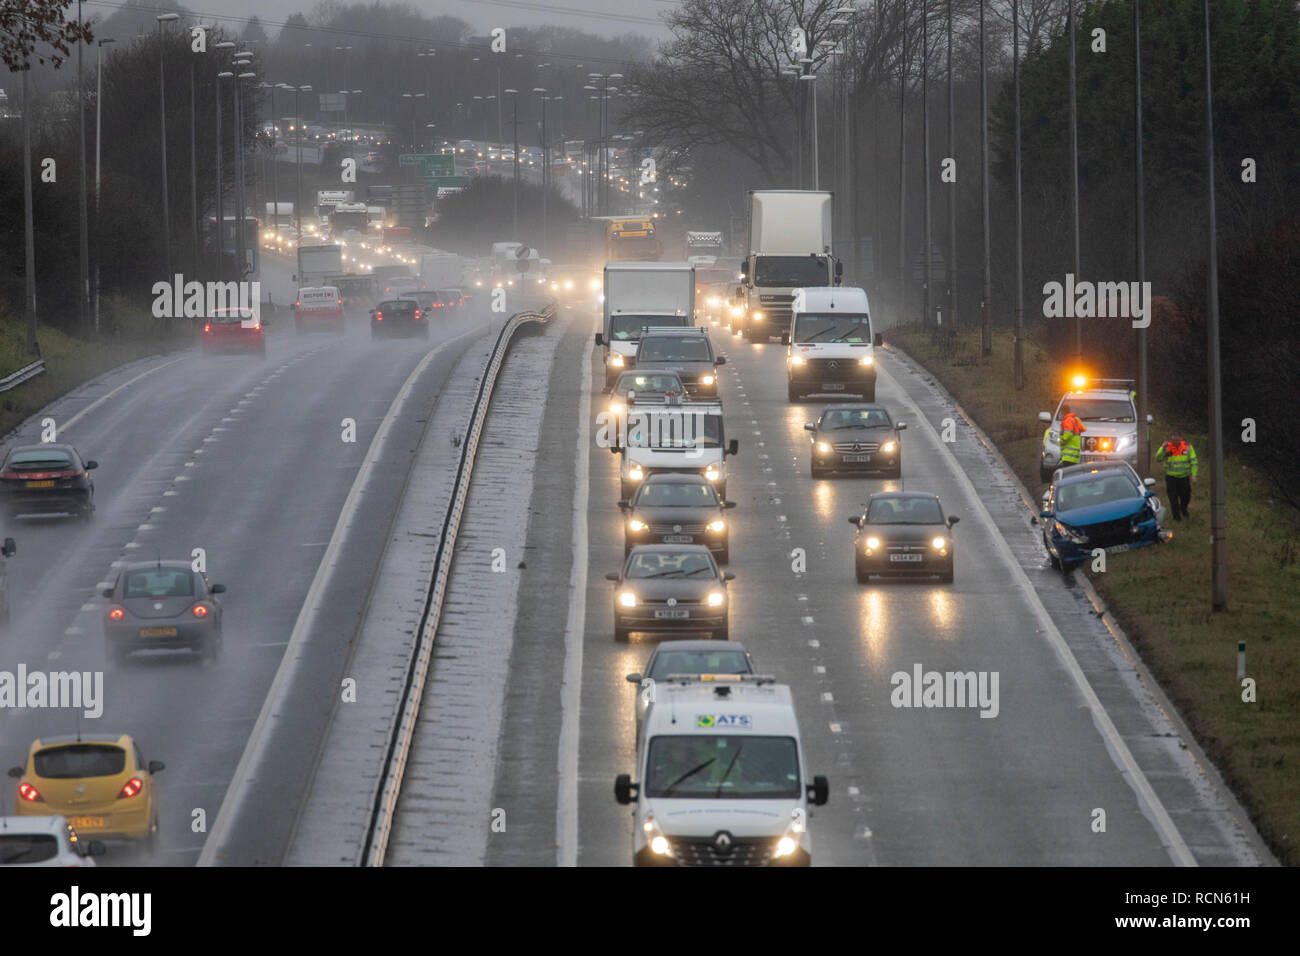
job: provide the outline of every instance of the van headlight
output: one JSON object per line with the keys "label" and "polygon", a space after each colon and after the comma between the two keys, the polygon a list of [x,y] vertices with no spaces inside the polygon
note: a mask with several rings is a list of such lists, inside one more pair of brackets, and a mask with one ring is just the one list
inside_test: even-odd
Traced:
{"label": "van headlight", "polygon": [[671,854],[669,843],[659,827],[652,812],[646,818],[642,826],[649,847],[652,853],[659,856],[666,856]]}
{"label": "van headlight", "polygon": [[633,608],[637,606],[637,597],[633,592],[625,591],[619,595],[619,602],[622,607]]}
{"label": "van headlight", "polygon": [[880,540],[876,537],[873,536],[866,539],[866,547],[867,551],[872,551],[878,549],[880,545]]}
{"label": "van headlight", "polygon": [[792,813],[792,819],[786,830],[778,841],[773,854],[774,858],[788,857],[798,849],[800,839],[806,830],[802,811],[796,808]]}
{"label": "van headlight", "polygon": [[708,481],[717,481],[720,476],[720,470],[715,466],[708,466],[705,471],[705,476]]}
{"label": "van headlight", "polygon": [[830,445],[826,442],[817,442],[816,446],[818,452],[824,454],[829,453],[830,449]]}
{"label": "van headlight", "polygon": [[1118,437],[1115,447],[1115,451],[1122,451],[1136,444],[1136,434],[1126,434]]}
{"label": "van headlight", "polygon": [[618,367],[623,367],[624,363],[624,357],[618,353],[614,353],[611,357],[611,365]]}
{"label": "van headlight", "polygon": [[644,476],[644,472],[641,466],[637,465],[634,465],[629,469],[628,476],[631,480],[640,481]]}
{"label": "van headlight", "polygon": [[710,522],[708,526],[711,531],[718,532],[722,532],[725,528],[725,522],[721,519],[717,519],[711,522]]}
{"label": "van headlight", "polygon": [[870,366],[874,364],[873,356],[869,355],[865,355],[860,359],[860,364],[864,366]]}
{"label": "van headlight", "polygon": [[712,375],[705,375],[701,377],[700,382],[703,386],[712,386],[715,382],[715,377]]}
{"label": "van headlight", "polygon": [[629,530],[634,531],[640,531],[647,527],[645,523],[638,519],[633,518],[629,520],[628,525]]}
{"label": "van headlight", "polygon": [[718,607],[722,606],[725,600],[725,596],[723,592],[719,591],[709,593],[707,601],[709,607]]}
{"label": "van headlight", "polygon": [[792,365],[802,365],[806,364],[805,360],[802,356],[794,355],[796,356],[791,356],[790,361]]}
{"label": "van headlight", "polygon": [[733,306],[730,310],[731,316],[735,318],[739,318],[743,316],[744,312],[743,308],[738,306]]}
{"label": "van headlight", "polygon": [[750,314],[754,321],[762,321],[764,318],[764,313],[760,311],[756,311]]}

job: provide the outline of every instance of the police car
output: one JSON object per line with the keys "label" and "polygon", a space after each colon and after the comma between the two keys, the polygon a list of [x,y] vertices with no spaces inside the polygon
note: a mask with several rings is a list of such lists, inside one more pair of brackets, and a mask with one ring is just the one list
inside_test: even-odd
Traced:
{"label": "police car", "polygon": [[[1054,413],[1041,411],[1037,419],[1048,426],[1042,441],[1040,456],[1040,479],[1045,483],[1051,481],[1053,472],[1062,465],[1060,445],[1061,422],[1067,405],[1086,427],[1082,434],[1080,464],[1120,460],[1136,465],[1137,457],[1137,414],[1133,399],[1133,379],[1089,379],[1078,375],[1073,381],[1074,388],[1063,395]],[[1147,424],[1153,423],[1153,417],[1147,414]]]}
{"label": "police car", "polygon": [[808,777],[804,751],[789,687],[766,675],[743,674],[724,682],[696,674],[675,675],[656,683],[654,698],[648,707],[636,756],[639,784],[626,773],[615,778],[615,797],[621,805],[634,804],[633,853],[634,865],[721,866],[810,865],[809,808],[827,803],[829,787],[825,776]]}

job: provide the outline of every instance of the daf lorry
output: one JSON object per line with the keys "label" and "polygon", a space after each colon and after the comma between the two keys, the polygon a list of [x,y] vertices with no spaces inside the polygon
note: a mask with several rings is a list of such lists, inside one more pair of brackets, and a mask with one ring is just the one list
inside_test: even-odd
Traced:
{"label": "daf lorry", "polygon": [[612,386],[621,372],[633,367],[641,331],[644,327],[693,326],[695,302],[695,269],[686,262],[607,262],[604,271],[602,332],[595,333],[595,343],[603,348],[606,391]]}
{"label": "daf lorry", "polygon": [[743,265],[736,310],[732,314],[732,331],[741,331],[749,341],[766,341],[769,337],[781,334],[789,327],[793,289],[801,287],[825,287],[839,284],[843,265],[832,255],[832,193],[828,191],[786,190],[749,190],[748,254]]}

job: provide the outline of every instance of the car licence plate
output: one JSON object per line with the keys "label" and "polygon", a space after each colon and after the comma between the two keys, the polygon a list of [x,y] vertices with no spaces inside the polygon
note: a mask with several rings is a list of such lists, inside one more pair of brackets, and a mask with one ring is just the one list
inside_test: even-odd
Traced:
{"label": "car licence plate", "polygon": [[141,637],[173,637],[178,635],[178,629],[174,626],[169,627],[151,627],[141,628],[139,633]]}
{"label": "car licence plate", "polygon": [[843,461],[846,463],[867,463],[871,461],[872,456],[868,454],[869,455],[847,455],[843,456]]}
{"label": "car licence plate", "polygon": [[894,554],[890,555],[890,562],[921,562],[923,556],[920,554],[905,554]]}
{"label": "car licence plate", "polygon": [[50,488],[55,486],[55,480],[32,480],[26,482],[26,488]]}
{"label": "car licence plate", "polygon": [[693,543],[693,535],[673,534],[673,535],[663,535],[663,543],[668,544],[689,544]]}
{"label": "car licence plate", "polygon": [[689,609],[657,609],[654,613],[655,619],[689,619]]}
{"label": "car licence plate", "polygon": [[101,828],[105,825],[103,816],[84,816],[82,817],[69,817],[67,822],[75,829],[82,829]]}
{"label": "car licence plate", "polygon": [[1118,544],[1120,545],[1111,546],[1105,549],[1108,553],[1124,552],[1125,551],[1131,550],[1131,545],[1127,544]]}
{"label": "car licence plate", "polygon": [[844,390],[845,386],[843,383],[823,383],[822,386],[823,390],[828,391],[835,391]]}

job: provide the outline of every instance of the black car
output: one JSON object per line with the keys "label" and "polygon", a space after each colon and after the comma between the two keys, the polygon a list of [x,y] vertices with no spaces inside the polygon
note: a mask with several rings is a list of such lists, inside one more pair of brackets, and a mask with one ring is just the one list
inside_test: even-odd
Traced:
{"label": "black car", "polygon": [[417,336],[428,338],[429,330],[424,311],[415,299],[406,298],[382,300],[370,314],[371,339],[394,335]]}
{"label": "black car", "polygon": [[722,511],[735,507],[735,502],[721,500],[711,484],[699,475],[679,473],[652,473],[640,485],[631,499],[618,502],[625,516],[625,557],[636,544],[703,544],[711,550],[719,564],[727,564],[729,559],[729,529]]}
{"label": "black car", "polygon": [[0,496],[9,515],[63,513],[89,520],[94,511],[94,484],[88,472],[98,467],[98,461],[84,461],[72,445],[60,443],[15,446],[9,451],[0,467]]}
{"label": "black car", "polygon": [[710,398],[718,396],[716,367],[725,364],[727,358],[715,354],[706,328],[652,328],[641,335],[635,359],[636,370],[645,371],[676,371],[689,395]]}
{"label": "black car", "polygon": [[871,575],[916,577],[937,575],[943,583],[952,583],[954,576],[954,546],[950,529],[960,520],[954,516],[945,517],[939,498],[931,494],[908,492],[882,492],[870,496],[864,513],[847,519],[858,528],[854,543],[855,570],[858,583],[866,583]]}
{"label": "black car", "polygon": [[721,572],[710,551],[702,545],[638,545],[631,550],[620,573],[607,573],[606,578],[614,582],[614,638],[625,642],[632,632],[709,633],[713,639],[729,639],[727,581],[734,579],[734,573]]}
{"label": "black car", "polygon": [[205,574],[194,571],[189,560],[158,560],[128,564],[119,574],[113,586],[101,592],[110,602],[104,621],[105,636],[111,656],[122,662],[133,650],[188,649],[207,659],[216,660],[222,647],[222,605],[214,596],[225,592],[225,585],[210,585]]}
{"label": "black car", "polygon": [[811,476],[818,479],[829,472],[876,472],[896,478],[901,476],[901,432],[907,428],[905,423],[892,421],[886,407],[875,404],[835,405],[826,409],[816,423],[806,423],[804,429],[812,433],[810,462]]}

